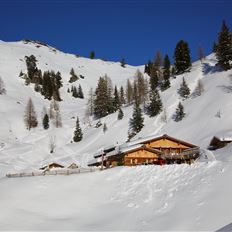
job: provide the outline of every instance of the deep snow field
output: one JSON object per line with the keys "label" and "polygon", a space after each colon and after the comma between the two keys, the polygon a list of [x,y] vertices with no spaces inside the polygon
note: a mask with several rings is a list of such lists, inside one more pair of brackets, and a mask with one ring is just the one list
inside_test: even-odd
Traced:
{"label": "deep snow field", "polygon": [[[216,61],[213,55],[208,56],[202,63],[198,61],[194,63],[190,72],[171,80],[171,88],[160,94],[168,116],[167,124],[162,119],[162,114],[154,118],[145,117],[145,126],[135,139],[141,137],[154,135],[167,134],[200,146],[207,153],[208,159],[203,157],[192,165],[149,166],[131,167],[119,167],[107,170],[68,176],[49,176],[18,178],[5,178],[7,173],[36,171],[44,165],[54,161],[66,166],[74,162],[84,168],[95,152],[107,146],[118,143],[123,143],[127,140],[128,123],[132,113],[132,107],[123,107],[124,115],[123,120],[117,121],[117,113],[105,117],[101,121],[106,122],[108,129],[104,134],[102,128],[93,128],[97,121],[92,121],[92,126],[86,123],[84,117],[89,89],[96,86],[99,77],[107,74],[112,80],[113,84],[126,86],[126,81],[129,77],[132,81],[137,68],[143,72],[144,66],[135,67],[127,65],[124,69],[118,63],[87,59],[63,53],[50,47],[42,46],[37,48],[35,43],[12,42],[8,43],[0,41],[0,75],[6,86],[7,95],[0,95],[0,204],[1,208],[0,221],[0,230],[134,230],[207,230],[214,231],[232,223],[232,187],[231,183],[232,173],[232,145],[214,152],[210,152],[206,150],[212,137],[218,135],[225,137],[232,137],[232,100],[232,71],[220,72],[215,66]],[[48,108],[50,102],[34,91],[32,85],[26,87],[23,80],[19,78],[20,71],[26,72],[25,55],[35,55],[38,61],[37,66],[44,71],[49,70],[60,71],[63,79],[63,86],[60,91],[63,101],[59,103],[62,117],[63,127],[58,129],[51,126],[46,132],[41,126],[41,113],[44,106]],[[187,116],[180,122],[173,121],[172,116],[180,99],[177,91],[184,75],[190,89],[194,90],[199,79],[203,82],[205,91],[200,97],[191,97],[183,102]],[[29,97],[33,100],[40,126],[30,131],[26,130],[23,120],[24,111]],[[78,80],[77,85],[81,84],[86,99],[74,99],[67,92],[67,88],[71,86],[68,82],[71,68],[78,74],[85,75],[84,79]],[[79,116],[84,138],[80,143],[71,143],[75,126],[75,117]],[[56,148],[53,156],[49,152],[49,138],[56,136]],[[229,230],[231,225],[224,228]],[[216,116],[220,110],[220,117]]]}

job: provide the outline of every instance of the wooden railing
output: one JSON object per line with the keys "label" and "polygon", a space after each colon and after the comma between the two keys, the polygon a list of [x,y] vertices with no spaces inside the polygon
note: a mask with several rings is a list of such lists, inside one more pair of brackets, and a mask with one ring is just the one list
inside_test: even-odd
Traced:
{"label": "wooden railing", "polygon": [[56,170],[40,171],[30,172],[14,173],[10,173],[6,174],[6,177],[12,178],[17,177],[30,177],[37,176],[54,175],[68,175],[84,173],[93,172],[98,170],[100,169],[94,168],[79,168],[75,169],[60,169]]}
{"label": "wooden railing", "polygon": [[180,153],[176,153],[164,154],[161,155],[161,158],[166,159],[190,159],[194,158],[195,159],[199,157],[200,152],[200,148],[198,147],[194,148],[187,149]]}

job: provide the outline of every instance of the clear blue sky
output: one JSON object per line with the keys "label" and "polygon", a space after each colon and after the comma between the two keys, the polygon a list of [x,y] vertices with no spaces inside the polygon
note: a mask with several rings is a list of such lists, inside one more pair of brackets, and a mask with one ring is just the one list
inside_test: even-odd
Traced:
{"label": "clear blue sky", "polygon": [[14,41],[24,39],[30,39],[43,41],[66,52],[77,54],[84,56],[89,56],[90,51],[94,50],[97,58],[102,58],[108,60],[118,61],[125,57],[126,62],[130,64],[137,65],[147,63],[148,59],[153,59],[156,51],[160,50],[163,55],[166,53],[172,58],[174,49],[178,40],[183,39],[187,41],[190,47],[192,60],[196,60],[197,56],[197,49],[199,45],[203,46],[206,54],[211,53],[213,41],[217,38],[217,34],[221,27],[222,20],[224,19],[232,30],[232,0],[137,0],[85,0],[87,1],[72,0],[0,0],[0,29],[1,27],[0,39],[6,41]]}

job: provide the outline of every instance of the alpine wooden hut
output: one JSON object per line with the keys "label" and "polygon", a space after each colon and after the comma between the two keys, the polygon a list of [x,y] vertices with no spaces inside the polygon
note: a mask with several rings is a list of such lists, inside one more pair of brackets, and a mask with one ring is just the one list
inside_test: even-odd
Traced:
{"label": "alpine wooden hut", "polygon": [[94,155],[94,159],[89,162],[89,166],[97,166],[101,165],[108,166],[115,166],[120,165],[131,166],[145,164],[160,164],[185,163],[192,163],[195,159],[199,157],[199,147],[185,141],[166,135],[156,137],[152,137],[141,139],[118,146],[113,146],[107,149],[104,149],[100,152]]}

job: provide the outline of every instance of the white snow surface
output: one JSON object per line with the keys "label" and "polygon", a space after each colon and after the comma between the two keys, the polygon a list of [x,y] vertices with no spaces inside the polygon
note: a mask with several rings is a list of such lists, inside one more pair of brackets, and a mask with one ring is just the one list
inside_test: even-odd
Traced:
{"label": "white snow surface", "polygon": [[[67,166],[74,162],[80,166],[85,167],[94,154],[113,144],[123,144],[127,139],[128,123],[132,113],[132,106],[123,108],[124,114],[123,120],[117,120],[117,113],[105,117],[101,121],[106,123],[108,130],[103,134],[103,127],[93,128],[97,121],[92,120],[92,126],[86,123],[84,117],[89,89],[96,86],[99,77],[107,74],[112,80],[113,84],[126,86],[127,77],[132,80],[137,69],[143,71],[144,66],[135,67],[127,65],[124,69],[117,63],[78,57],[44,46],[37,48],[35,43],[11,42],[0,41],[0,75],[5,84],[7,93],[0,96],[0,204],[1,208],[0,221],[0,230],[124,230],[184,230],[219,230],[232,223],[232,187],[231,183],[232,169],[232,144],[222,149],[213,152],[205,150],[199,161],[191,165],[146,166],[134,167],[118,167],[107,170],[67,176],[47,176],[20,178],[5,178],[6,173],[38,171],[44,165],[54,162]],[[180,75],[171,80],[171,88],[160,94],[168,117],[167,123],[162,121],[162,114],[154,118],[145,117],[145,126],[135,139],[166,134],[186,141],[206,149],[213,136],[218,135],[226,137],[231,136],[232,92],[232,71],[223,72],[217,70],[215,56],[210,54],[202,63],[198,61],[192,64],[191,72]],[[27,72],[24,57],[34,54],[38,61],[37,66],[43,71],[52,70],[61,72],[63,83],[60,93],[63,100],[60,104],[63,127],[56,129],[50,123],[50,127],[47,131],[42,128],[41,115],[43,105],[48,109],[50,102],[34,91],[34,85],[25,86],[24,81],[19,76],[20,71]],[[192,92],[196,86],[198,80],[202,80],[205,92],[199,97],[192,96],[188,99],[183,101],[186,117],[180,122],[173,121],[172,117],[178,104],[181,100],[177,91],[184,76]],[[24,111],[29,97],[33,99],[39,122],[39,126],[31,131],[26,130],[23,119]],[[74,84],[82,86],[85,99],[74,99],[67,91],[71,67],[79,75],[85,76]],[[82,141],[78,143],[71,143],[75,126],[75,116],[79,116],[84,136]],[[56,140],[56,147],[53,156],[49,152],[49,139],[55,136]]]}

